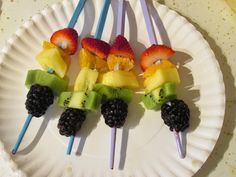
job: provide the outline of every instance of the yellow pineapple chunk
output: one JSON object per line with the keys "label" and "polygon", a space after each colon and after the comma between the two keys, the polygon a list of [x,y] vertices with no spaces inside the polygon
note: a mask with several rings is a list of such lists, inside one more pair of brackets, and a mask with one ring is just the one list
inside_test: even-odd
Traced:
{"label": "yellow pineapple chunk", "polygon": [[172,68],[177,67],[169,61],[167,60],[161,60],[160,63],[156,64],[153,64],[146,69],[144,73],[144,77],[146,78],[151,76],[157,71],[155,70],[161,69]]}
{"label": "yellow pineapple chunk", "polygon": [[55,47],[55,48],[44,49],[44,50],[39,53],[36,57],[36,59],[42,67],[43,69],[47,71],[50,68],[52,68],[59,77],[63,78],[65,75],[67,71],[67,64],[62,57],[59,49]]}
{"label": "yellow pineapple chunk", "polygon": [[68,68],[69,68],[70,62],[70,55],[63,50],[57,47],[61,55],[61,56],[65,62]]}
{"label": "yellow pineapple chunk", "polygon": [[102,77],[102,84],[114,87],[116,87],[123,88],[121,87],[130,88],[135,88],[139,87],[139,84],[136,77],[134,73],[130,71],[124,71],[120,70],[118,71],[112,71],[105,73]]}
{"label": "yellow pineapple chunk", "polygon": [[102,83],[103,77],[105,73],[99,73],[97,81],[97,83]]}
{"label": "yellow pineapple chunk", "polygon": [[51,43],[47,41],[43,41],[43,43],[42,47],[45,49],[47,49],[56,48],[57,46],[52,43]]}
{"label": "yellow pineapple chunk", "polygon": [[75,82],[74,89],[76,91],[85,91],[92,90],[94,86],[95,82],[96,83],[98,76],[98,71],[92,69],[86,68],[82,68]]}
{"label": "yellow pineapple chunk", "polygon": [[178,72],[176,68],[167,68],[163,69],[160,69],[156,70],[156,71],[153,75],[149,77],[144,81],[144,85],[146,88],[147,92],[149,92],[158,87],[162,85],[167,82],[172,82],[178,84],[180,83],[180,80]]}
{"label": "yellow pineapple chunk", "polygon": [[61,55],[61,56],[66,63],[69,68],[70,61],[70,57],[69,54],[65,52],[66,51],[58,47],[52,43],[48,42],[49,41],[44,41],[42,46],[44,50],[45,49],[57,48],[58,49]]}
{"label": "yellow pineapple chunk", "polygon": [[132,69],[134,66],[134,60],[129,59],[131,58],[119,56],[110,54],[107,59],[107,62],[108,66],[111,71],[114,70],[115,70],[116,65],[119,65],[119,69],[122,70],[128,71]]}

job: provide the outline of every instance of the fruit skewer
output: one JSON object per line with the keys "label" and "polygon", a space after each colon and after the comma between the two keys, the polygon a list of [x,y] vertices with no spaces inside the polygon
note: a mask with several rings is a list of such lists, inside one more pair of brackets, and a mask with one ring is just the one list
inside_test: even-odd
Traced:
{"label": "fruit skewer", "polygon": [[180,81],[178,72],[176,66],[168,60],[174,53],[172,49],[164,45],[158,45],[153,28],[150,16],[146,2],[146,0],[140,0],[141,5],[144,17],[151,46],[143,52],[141,56],[140,63],[141,67],[144,72],[144,76],[146,79],[144,82],[144,86],[146,86],[146,94],[141,98],[146,108],[156,110],[161,108],[161,116],[165,124],[169,126],[170,130],[173,131],[177,146],[178,151],[180,158],[185,158],[185,153],[183,149],[179,134],[183,131],[189,126],[189,122],[190,112],[188,106],[181,100],[176,99],[176,84],[179,84]]}
{"label": "fruit skewer", "polygon": [[128,104],[132,99],[133,93],[132,88],[137,88],[139,85],[137,80],[135,76],[131,70],[134,66],[134,53],[129,44],[127,40],[123,35],[124,31],[124,0],[119,0],[118,3],[117,30],[117,36],[111,47],[107,60],[108,67],[110,71],[104,74],[102,78],[101,83],[96,85],[94,89],[96,91],[102,96],[102,101],[101,112],[105,120],[105,122],[111,129],[110,156],[109,165],[110,169],[113,169],[114,165],[115,150],[116,136],[116,130],[124,125],[128,112]]}
{"label": "fruit skewer", "polygon": [[[124,0],[119,0],[118,4],[118,8],[117,25],[117,35],[123,35],[124,33],[124,22],[125,24],[124,19]],[[116,135],[117,129],[116,127],[112,127],[111,130],[111,135],[110,152],[110,158],[109,165],[110,169],[113,169],[114,167],[115,152],[116,142]],[[118,64],[117,64],[114,69],[114,70],[118,70],[120,69],[120,65]]]}
{"label": "fruit skewer", "polygon": [[[77,49],[78,33],[73,29],[82,10],[84,6],[86,0],[80,0],[77,5],[75,10],[71,18],[67,28],[60,30],[54,33],[50,39],[51,43],[47,42],[43,42],[44,51],[46,52],[42,52],[36,57],[38,61],[42,66],[49,73],[39,70],[32,70],[28,71],[27,78],[25,83],[30,89],[27,95],[27,99],[25,104],[29,114],[28,115],[20,133],[14,146],[12,150],[12,154],[16,154],[26,132],[28,128],[33,117],[41,117],[46,111],[49,106],[53,103],[54,95],[58,95],[62,91],[66,89],[67,83],[62,79],[67,69],[66,65],[69,63],[69,55],[74,54]],[[56,36],[62,34],[67,39],[63,42],[63,38],[58,39]],[[73,48],[68,47],[67,44],[72,44],[70,43],[74,43]],[[51,63],[46,61],[51,57],[52,60]],[[69,35],[73,35],[73,39],[71,40]],[[56,88],[56,86],[60,87],[62,88]],[[54,67],[57,67],[56,71]],[[49,58],[46,57],[48,54]],[[63,65],[64,67],[59,66]],[[45,80],[48,79],[48,81]]]}
{"label": "fruit skewer", "polygon": [[104,0],[103,6],[97,26],[94,38],[85,38],[81,41],[82,47],[79,54],[79,63],[81,70],[76,79],[74,86],[74,93],[68,92],[62,93],[59,100],[59,105],[67,108],[62,114],[60,118],[58,123],[58,127],[60,134],[65,136],[70,137],[67,149],[67,154],[70,155],[72,150],[76,132],[80,129],[86,117],[86,113],[89,111],[96,111],[100,103],[100,95],[93,91],[92,92],[93,87],[97,80],[98,76],[98,70],[102,70],[107,56],[110,49],[110,45],[100,39],[102,34],[108,11],[110,3],[110,0]]}

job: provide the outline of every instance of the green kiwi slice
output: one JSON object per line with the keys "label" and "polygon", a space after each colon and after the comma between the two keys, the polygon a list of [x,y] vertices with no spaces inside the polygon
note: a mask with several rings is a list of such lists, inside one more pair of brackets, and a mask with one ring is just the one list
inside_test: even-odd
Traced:
{"label": "green kiwi slice", "polygon": [[150,92],[150,93],[145,94],[141,99],[147,109],[157,110],[160,109],[163,104],[172,99],[176,98],[176,84],[174,83],[166,83],[159,87],[158,87]]}
{"label": "green kiwi slice", "polygon": [[58,105],[61,107],[68,107],[68,105],[72,96],[73,93],[71,92],[62,92],[59,97],[58,100]]}
{"label": "green kiwi slice", "polygon": [[75,92],[62,92],[58,100],[58,105],[62,107],[68,107],[73,108],[86,110],[91,111],[96,111],[99,107],[101,100],[101,96],[97,93],[93,91],[83,92],[85,91],[77,91]]}
{"label": "green kiwi slice", "polygon": [[26,81],[25,79],[25,84],[27,88],[30,88],[31,85],[38,84],[43,86],[47,86],[51,88],[53,91],[55,95],[60,95],[61,92],[66,91],[68,84],[68,82],[64,80],[53,74],[50,74],[44,71],[36,69],[37,70],[29,70],[27,74]]}
{"label": "green kiwi slice", "polygon": [[95,85],[93,90],[100,94],[102,96],[102,100],[104,101],[112,99],[116,99],[117,98],[121,99],[127,103],[130,103],[132,99],[133,95],[133,91],[129,89],[123,88],[113,88],[113,87],[101,84],[97,84]]}

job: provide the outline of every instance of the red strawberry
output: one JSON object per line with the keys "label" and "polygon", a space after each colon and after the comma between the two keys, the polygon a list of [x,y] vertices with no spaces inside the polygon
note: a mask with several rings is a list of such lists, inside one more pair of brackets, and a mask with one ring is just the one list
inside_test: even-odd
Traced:
{"label": "red strawberry", "polygon": [[103,59],[106,59],[109,53],[110,49],[110,45],[104,41],[92,38],[87,38],[89,37],[85,38],[84,38],[81,43],[82,43],[82,47],[86,49],[92,53]]}
{"label": "red strawberry", "polygon": [[61,48],[67,52],[71,55],[75,54],[76,50],[77,52],[78,42],[78,35],[77,31],[72,28],[65,28],[60,30],[59,30],[53,33],[53,35],[51,37],[50,42],[56,45]]}
{"label": "red strawberry", "polygon": [[156,62],[157,60],[162,59],[169,59],[175,52],[170,48],[164,45],[157,45],[153,44],[152,46],[148,48],[142,53],[140,61],[140,65],[143,71],[147,70],[145,69],[147,68]]}
{"label": "red strawberry", "polygon": [[124,57],[128,57],[128,58],[133,60],[135,58],[134,53],[130,45],[129,44],[129,43],[125,37],[121,35],[118,35],[115,40],[111,47],[110,54],[112,54]]}

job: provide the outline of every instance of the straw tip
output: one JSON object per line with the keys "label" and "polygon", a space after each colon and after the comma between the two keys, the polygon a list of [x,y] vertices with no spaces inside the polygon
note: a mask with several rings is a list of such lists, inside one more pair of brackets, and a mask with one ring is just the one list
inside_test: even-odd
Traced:
{"label": "straw tip", "polygon": [[114,162],[110,162],[109,166],[110,170],[113,170],[114,168]]}
{"label": "straw tip", "polygon": [[66,154],[69,155],[71,155],[72,147],[68,147]]}
{"label": "straw tip", "polygon": [[15,155],[17,151],[14,149],[10,152],[14,155]]}
{"label": "straw tip", "polygon": [[182,159],[186,158],[185,157],[185,155],[181,153],[180,155],[179,153],[179,157]]}
{"label": "straw tip", "polygon": [[70,157],[71,153],[72,152],[67,152],[67,156],[68,154]]}

